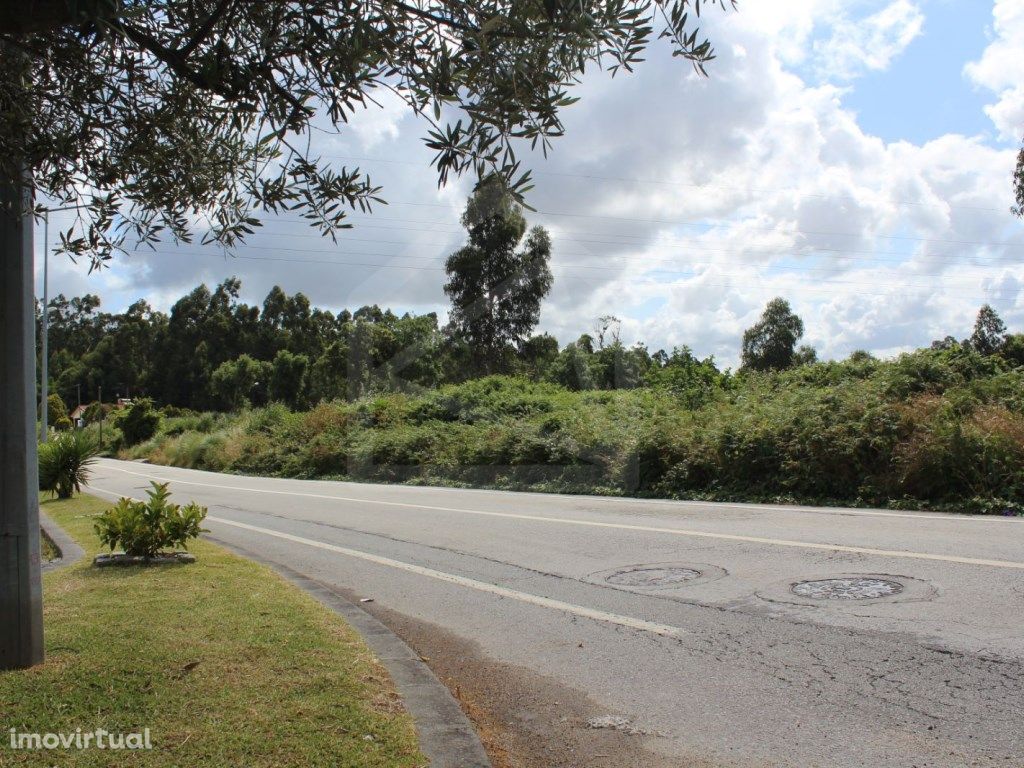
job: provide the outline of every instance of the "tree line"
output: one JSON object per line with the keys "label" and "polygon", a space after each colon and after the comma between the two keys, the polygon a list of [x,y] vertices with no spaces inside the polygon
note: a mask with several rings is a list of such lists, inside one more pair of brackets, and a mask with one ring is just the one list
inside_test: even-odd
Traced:
{"label": "tree line", "polygon": [[49,313],[51,391],[69,407],[95,400],[101,388],[105,398],[147,396],[161,404],[197,410],[232,410],[276,401],[300,409],[324,400],[352,400],[374,391],[422,390],[494,373],[514,374],[559,383],[573,390],[634,388],[657,379],[682,378],[712,385],[724,377],[711,358],[697,360],[687,348],[652,352],[643,344],[628,347],[619,340],[616,318],[602,318],[596,330],[563,347],[549,334],[530,335],[520,341],[485,339],[485,348],[459,333],[454,323],[441,327],[436,314],[399,314],[375,305],[335,313],[314,307],[303,293],[288,295],[279,287],[272,288],[260,306],[240,300],[241,281],[233,276],[213,288],[200,285],[175,302],[168,313],[159,312],[141,299],[119,313],[103,312],[97,295],[51,299]]}
{"label": "tree line", "polygon": [[[594,329],[563,347],[549,334],[534,334],[542,303],[552,287],[550,235],[540,226],[529,229],[521,208],[497,181],[483,181],[468,201],[463,218],[468,243],[447,258],[445,291],[452,303],[448,324],[442,327],[435,313],[401,315],[373,304],[336,313],[313,306],[303,293],[289,295],[275,285],[259,306],[240,300],[241,281],[233,276],[211,289],[202,284],[180,298],[166,314],[139,300],[120,313],[104,313],[97,295],[68,298],[60,294],[49,303],[50,387],[68,406],[91,402],[102,391],[108,399],[144,395],[161,404],[196,410],[232,410],[279,401],[296,410],[324,401],[357,399],[370,392],[428,389],[490,374],[511,374],[559,384],[573,390],[665,387],[696,403],[709,391],[727,386],[732,374],[719,368],[712,357],[698,359],[688,347],[651,351],[646,344],[624,345],[619,336],[619,320],[610,314],[598,319]],[[781,297],[769,302],[758,322],[742,334],[741,372],[779,370],[816,362],[815,349],[799,343],[804,333],[803,321]],[[998,315],[987,305],[981,309],[972,337],[959,342],[950,336],[934,345],[964,344],[983,354],[1021,355],[1021,336],[1010,337]]]}
{"label": "tree line", "polygon": [[[701,393],[727,386],[732,374],[719,368],[711,357],[698,359],[688,347],[652,351],[644,344],[627,346],[619,339],[618,320],[610,315],[599,319],[593,331],[562,347],[549,333],[504,341],[485,355],[451,325],[440,327],[437,314],[400,314],[372,305],[336,313],[314,307],[303,293],[289,295],[275,286],[258,307],[240,300],[241,281],[232,277],[211,289],[202,284],[180,298],[166,314],[139,300],[120,313],[101,312],[99,298],[93,295],[70,298],[59,295],[50,302],[51,389],[68,407],[93,401],[101,387],[106,399],[144,395],[161,404],[197,410],[231,410],[278,401],[298,410],[324,400],[354,400],[372,391],[425,390],[491,373],[504,373],[557,383],[571,390],[626,389],[647,386],[672,389],[682,396],[701,399]],[[813,349],[798,345],[803,324],[782,298],[770,302],[760,320],[744,333],[741,372],[778,370],[815,362]],[[1008,335],[999,317],[988,305],[981,310],[973,334],[960,342],[951,337],[932,343],[936,349],[962,344],[984,354],[1000,354],[1024,365],[1024,334]]]}

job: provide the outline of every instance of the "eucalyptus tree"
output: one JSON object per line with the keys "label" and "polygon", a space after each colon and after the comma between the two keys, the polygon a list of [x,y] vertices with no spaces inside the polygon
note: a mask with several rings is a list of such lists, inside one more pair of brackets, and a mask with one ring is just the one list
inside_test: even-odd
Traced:
{"label": "eucalyptus tree", "polygon": [[[714,53],[692,24],[700,0],[273,0],[33,0],[0,4],[0,336],[0,473],[0,562],[18,564],[4,569],[0,589],[0,668],[34,664],[42,659],[36,491],[31,220],[31,208],[44,199],[80,206],[77,225],[60,234],[60,249],[101,266],[129,238],[150,246],[160,237],[235,245],[259,225],[259,216],[287,211],[301,216],[327,236],[346,226],[347,209],[366,210],[381,200],[381,191],[360,168],[333,167],[310,151],[308,138],[313,127],[342,125],[384,91],[395,95],[424,120],[439,182],[467,171],[496,175],[518,196],[531,185],[515,152],[519,145],[547,146],[562,131],[561,110],[573,102],[570,90],[588,67],[604,66],[613,72],[632,69],[656,34],[668,39],[675,53],[701,70]],[[705,0],[721,7],[732,0]]]}
{"label": "eucalyptus tree", "polygon": [[[741,360],[743,369],[761,371],[785,369],[797,363],[797,343],[804,333],[804,326],[801,318],[792,311],[788,301],[777,297],[768,303],[758,322],[743,333]],[[806,352],[801,352],[801,359],[810,358]]]}
{"label": "eucalyptus tree", "polygon": [[989,304],[985,304],[979,310],[971,337],[968,342],[972,348],[983,355],[992,355],[1000,351],[1007,339],[1006,326],[997,313]]}
{"label": "eucalyptus tree", "polygon": [[551,240],[545,229],[536,226],[527,233],[527,224],[522,211],[502,184],[492,177],[484,181],[469,199],[462,221],[468,231],[469,243],[448,257],[445,267],[449,278],[444,289],[452,302],[450,321],[452,330],[469,344],[477,371],[493,373],[499,370],[509,348],[521,344],[539,321],[540,303],[551,289],[553,278],[549,266]]}

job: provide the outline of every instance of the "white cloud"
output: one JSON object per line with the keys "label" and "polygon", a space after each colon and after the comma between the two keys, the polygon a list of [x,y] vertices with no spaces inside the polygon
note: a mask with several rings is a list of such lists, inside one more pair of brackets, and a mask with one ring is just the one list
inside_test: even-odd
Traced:
{"label": "white cloud", "polygon": [[761,36],[773,55],[783,64],[790,67],[809,65],[816,75],[824,79],[849,80],[868,71],[884,69],[922,32],[925,19],[918,2],[911,0],[808,0],[799,3],[765,0],[757,3],[743,4],[741,14]]}
{"label": "white cloud", "polygon": [[364,110],[355,114],[347,126],[359,140],[363,151],[372,151],[381,144],[398,138],[400,122],[409,115],[409,107],[401,98],[389,91],[371,92]]}
{"label": "white cloud", "polygon": [[[579,332],[579,316],[596,317],[624,306],[648,307],[657,296],[668,299],[655,310],[623,321],[624,337],[644,340],[656,347],[685,343],[734,365],[741,333],[773,295],[787,296],[807,320],[808,338],[826,356],[842,356],[861,346],[888,354],[930,342],[947,334],[965,335],[980,304],[991,299],[1011,325],[1021,328],[1024,312],[1015,281],[1024,278],[1019,259],[1024,247],[1020,229],[1008,214],[1012,152],[988,146],[979,139],[950,135],[921,146],[903,142],[888,144],[864,132],[842,105],[835,87],[809,85],[783,66],[785,42],[764,35],[759,19],[739,14],[714,32],[730,43],[706,82],[671,81],[671,67],[651,56],[650,68],[628,86],[583,103],[549,166],[541,166],[541,208],[564,209],[570,199],[576,211],[629,218],[628,222],[591,221],[592,231],[624,230],[639,239],[645,219],[648,242],[594,250],[594,254],[628,254],[629,270],[613,271],[590,292],[566,270],[543,322],[566,341]],[[624,176],[670,182],[659,184],[600,184],[547,179],[544,168],[581,167],[577,148],[598,141],[591,134],[600,135],[602,163]],[[661,224],[670,221],[702,222],[703,226]],[[601,115],[616,113],[613,131]],[[1010,246],[981,246],[1006,240]]]}
{"label": "white cloud", "polygon": [[995,93],[998,99],[986,107],[986,112],[993,121],[1003,139],[1016,142],[1024,131],[1024,4],[1017,0],[995,0],[994,9],[993,39],[978,61],[968,63],[965,68],[966,75],[977,85]]}
{"label": "white cloud", "polygon": [[[527,217],[550,228],[554,238],[555,287],[542,312],[542,326],[565,343],[592,329],[596,317],[612,313],[622,318],[623,341],[645,340],[654,349],[683,344],[735,366],[742,330],[753,322],[769,298],[785,295],[805,320],[807,339],[825,356],[843,356],[858,347],[889,354],[948,335],[965,336],[979,305],[990,300],[1012,329],[1024,330],[1024,231],[1008,212],[1014,152],[978,139],[949,134],[923,145],[885,142],[864,132],[834,84],[805,81],[819,55],[810,42],[828,28],[833,61],[861,69],[878,65],[880,49],[891,59],[915,26],[910,3],[871,4],[867,18],[876,22],[856,34],[837,25],[851,5],[833,0],[761,0],[725,16],[709,11],[704,22],[720,53],[705,81],[657,46],[635,76],[611,80],[596,72],[578,88],[582,101],[566,112],[567,133],[546,161],[532,155],[536,184],[529,201],[539,210]],[[376,163],[362,161],[391,203],[341,236],[336,247],[290,219],[271,222],[236,262],[209,256],[136,256],[119,286],[101,277],[110,310],[146,293],[163,305],[202,279],[212,282],[237,273],[248,300],[259,300],[275,282],[331,308],[373,303],[417,311],[444,310],[442,260],[463,238],[457,215],[471,182],[462,180],[439,192],[421,140],[423,127],[397,110],[375,127],[319,141],[319,150],[335,159],[363,155],[374,140]],[[1023,81],[978,74],[999,89]],[[977,72],[987,72],[997,54],[985,53]],[[1013,4],[997,0],[997,16]],[[58,269],[57,283],[72,277]]]}
{"label": "white cloud", "polygon": [[841,80],[849,80],[867,71],[883,70],[921,33],[924,22],[924,15],[918,6],[909,0],[894,0],[880,10],[865,17],[850,17],[843,13],[832,22],[832,34],[828,39],[814,42],[813,48],[819,70],[825,77]]}

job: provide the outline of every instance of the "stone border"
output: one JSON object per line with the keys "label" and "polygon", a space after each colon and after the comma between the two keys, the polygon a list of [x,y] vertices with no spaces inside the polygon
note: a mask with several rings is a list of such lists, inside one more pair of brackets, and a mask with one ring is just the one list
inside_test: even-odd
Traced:
{"label": "stone border", "polygon": [[41,563],[41,569],[44,573],[56,570],[72,565],[85,555],[84,549],[75,541],[40,508],[39,517],[40,526],[45,532],[59,553],[59,558]]}
{"label": "stone border", "polygon": [[165,553],[161,552],[151,557],[145,556],[135,556],[129,555],[122,551],[107,553],[102,553],[95,556],[93,560],[93,565],[100,568],[119,567],[143,566],[178,565],[193,564],[196,559],[194,555],[188,552],[180,551]]}
{"label": "stone border", "polygon": [[376,618],[327,585],[306,576],[287,566],[269,560],[257,553],[207,534],[203,537],[233,552],[267,566],[342,617],[356,630],[389,672],[415,724],[421,750],[429,759],[431,768],[492,768],[491,763],[472,724],[447,688],[408,645]]}

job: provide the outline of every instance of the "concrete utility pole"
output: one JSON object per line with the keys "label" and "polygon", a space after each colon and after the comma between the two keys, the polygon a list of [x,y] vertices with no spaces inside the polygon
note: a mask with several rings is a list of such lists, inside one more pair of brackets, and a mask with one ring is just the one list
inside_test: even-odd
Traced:
{"label": "concrete utility pole", "polygon": [[28,197],[30,186],[24,178],[0,178],[0,669],[25,668],[43,661],[43,636],[36,428],[36,377],[34,328],[33,223]]}

